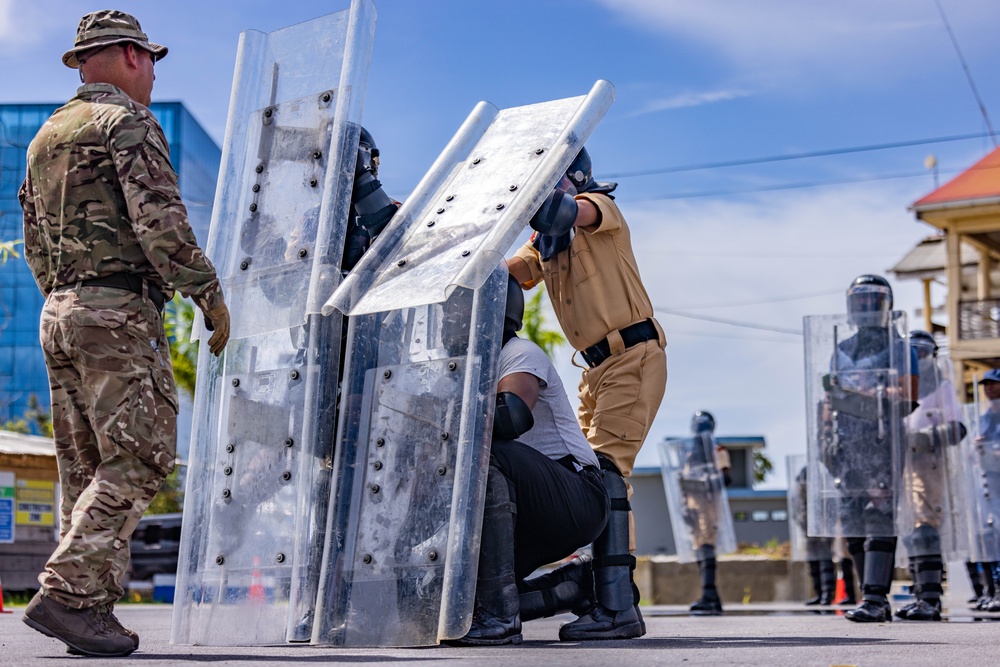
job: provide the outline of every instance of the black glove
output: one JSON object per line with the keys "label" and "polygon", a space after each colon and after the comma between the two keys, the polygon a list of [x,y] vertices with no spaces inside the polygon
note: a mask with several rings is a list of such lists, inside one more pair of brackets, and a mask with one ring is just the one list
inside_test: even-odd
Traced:
{"label": "black glove", "polygon": [[530,227],[541,234],[551,236],[560,236],[569,232],[575,224],[578,211],[577,202],[567,190],[557,186],[546,198],[539,209],[530,220]]}

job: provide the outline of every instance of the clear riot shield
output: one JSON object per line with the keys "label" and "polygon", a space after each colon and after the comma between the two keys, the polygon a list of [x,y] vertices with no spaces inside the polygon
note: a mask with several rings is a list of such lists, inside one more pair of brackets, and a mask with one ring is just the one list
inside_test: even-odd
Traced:
{"label": "clear riot shield", "polygon": [[688,438],[661,442],[659,448],[662,474],[670,519],[679,561],[683,563],[698,561],[697,551],[703,546],[714,545],[717,556],[736,551],[735,534],[723,477],[716,465],[716,442],[710,434],[699,434]]}
{"label": "clear riot shield", "polygon": [[809,470],[808,534],[813,536],[836,537],[892,536],[896,534],[896,513],[905,437],[903,418],[914,409],[910,397],[910,354],[904,313],[896,311],[885,315],[860,315],[808,316],[804,318],[806,388]]}
{"label": "clear riot shield", "polygon": [[792,561],[833,560],[833,537],[809,537],[807,530],[808,506],[808,459],[806,455],[790,455],[786,457],[788,477],[788,491],[787,495],[791,554]]}
{"label": "clear riot shield", "polygon": [[200,349],[193,429],[171,640],[177,643],[219,645],[257,645],[309,639],[321,561],[333,449],[342,328],[341,315],[320,315],[322,301],[338,283],[375,17],[371,0],[355,0],[349,10],[265,34],[254,31],[242,32],[208,253],[217,267],[231,314],[231,337],[224,355],[216,360],[203,344]]}
{"label": "clear riot shield", "polygon": [[614,99],[611,84],[599,81],[587,96],[503,110],[480,103],[372,247],[328,301],[324,313],[336,308],[350,316],[341,423],[338,434],[328,526],[313,643],[348,646],[420,646],[464,636],[471,626],[496,380],[507,280],[503,256],[580,149]]}
{"label": "clear riot shield", "polygon": [[958,527],[954,520],[955,510],[952,506],[949,469],[954,457],[949,456],[949,450],[956,450],[964,434],[963,418],[953,379],[953,370],[950,358],[929,356],[919,360],[919,383],[916,409],[904,419],[905,439],[902,486],[897,519],[898,534],[907,556],[943,555],[947,557],[955,555],[961,543],[957,536]]}
{"label": "clear riot shield", "polygon": [[988,401],[986,407],[980,407],[977,402],[969,415],[969,434],[962,443],[967,497],[967,526],[969,560],[973,562],[1000,562],[1000,408],[995,408]]}

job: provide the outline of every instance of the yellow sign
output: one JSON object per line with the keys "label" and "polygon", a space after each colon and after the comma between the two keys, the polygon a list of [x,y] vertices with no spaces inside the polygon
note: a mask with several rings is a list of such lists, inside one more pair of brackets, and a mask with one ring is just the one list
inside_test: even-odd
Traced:
{"label": "yellow sign", "polygon": [[48,526],[52,527],[56,526],[56,516],[55,507],[56,497],[55,482],[51,481],[27,480],[18,479],[16,483],[15,498],[15,520],[17,525]]}

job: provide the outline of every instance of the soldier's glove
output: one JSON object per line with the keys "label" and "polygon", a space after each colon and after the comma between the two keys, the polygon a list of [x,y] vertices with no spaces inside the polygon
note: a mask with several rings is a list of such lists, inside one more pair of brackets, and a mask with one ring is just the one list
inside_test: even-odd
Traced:
{"label": "soldier's glove", "polygon": [[230,317],[228,308],[224,302],[223,304],[211,310],[204,313],[204,318],[206,328],[210,331],[214,332],[208,342],[210,351],[214,355],[218,357],[227,344],[230,334]]}
{"label": "soldier's glove", "polygon": [[560,236],[569,232],[575,224],[578,212],[578,205],[571,192],[558,185],[546,198],[541,206],[531,219],[529,223],[532,229],[542,234],[552,236]]}

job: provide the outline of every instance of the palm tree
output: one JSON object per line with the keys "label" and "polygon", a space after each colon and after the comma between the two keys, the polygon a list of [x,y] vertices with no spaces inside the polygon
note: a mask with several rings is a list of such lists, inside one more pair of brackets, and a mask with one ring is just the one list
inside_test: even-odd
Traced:
{"label": "palm tree", "polygon": [[190,398],[194,398],[197,368],[198,342],[190,339],[195,315],[193,303],[177,295],[167,305],[164,312],[164,328],[170,347],[170,351],[176,384],[178,388],[183,390]]}
{"label": "palm tree", "polygon": [[565,343],[566,339],[559,330],[546,329],[544,309],[547,305],[547,295],[545,289],[538,289],[532,297],[526,301],[522,329],[525,337],[538,345],[551,359],[556,347]]}

